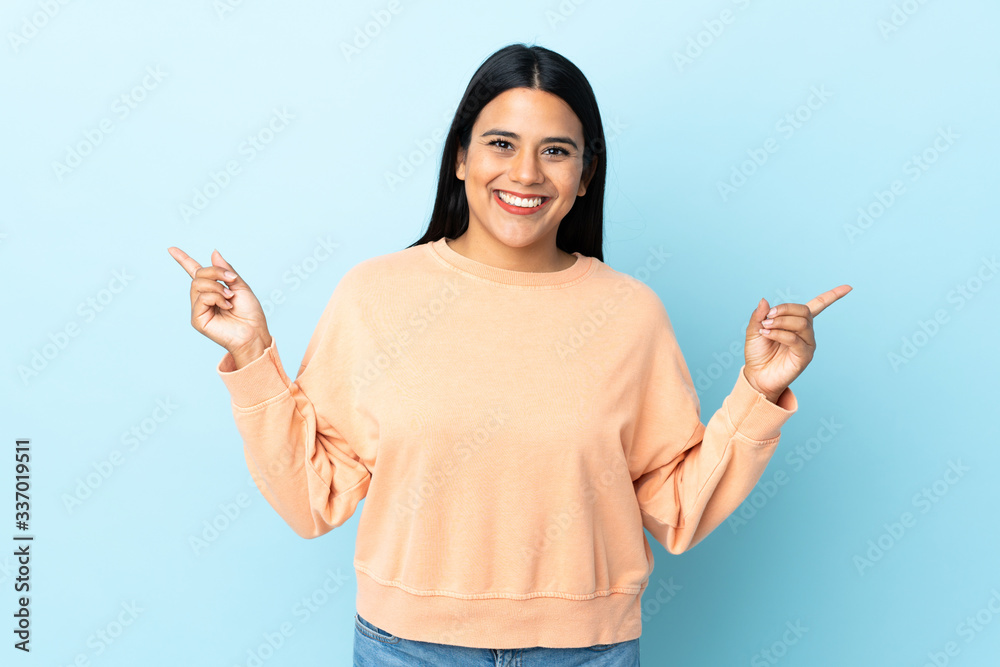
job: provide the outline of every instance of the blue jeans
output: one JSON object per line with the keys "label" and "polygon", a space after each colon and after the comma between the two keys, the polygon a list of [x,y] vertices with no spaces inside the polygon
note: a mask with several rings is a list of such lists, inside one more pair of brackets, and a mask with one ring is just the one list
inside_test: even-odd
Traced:
{"label": "blue jeans", "polygon": [[579,648],[558,648],[538,647],[515,649],[483,649],[409,640],[395,636],[377,627],[355,613],[354,667],[433,667],[442,666],[478,667],[639,667],[639,639]]}

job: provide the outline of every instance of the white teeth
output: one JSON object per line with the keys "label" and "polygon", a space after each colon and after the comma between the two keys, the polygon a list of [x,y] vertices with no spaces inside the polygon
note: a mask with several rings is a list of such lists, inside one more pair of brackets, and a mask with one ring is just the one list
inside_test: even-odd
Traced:
{"label": "white teeth", "polygon": [[500,199],[509,204],[520,207],[529,208],[533,208],[539,206],[543,200],[543,198],[539,197],[528,199],[523,199],[498,190],[497,193]]}

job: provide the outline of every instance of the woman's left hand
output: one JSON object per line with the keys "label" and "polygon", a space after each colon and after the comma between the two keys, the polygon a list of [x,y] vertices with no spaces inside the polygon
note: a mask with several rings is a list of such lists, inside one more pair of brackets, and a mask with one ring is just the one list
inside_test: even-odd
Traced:
{"label": "woman's left hand", "polygon": [[772,315],[766,300],[762,299],[753,313],[747,329],[745,348],[745,375],[752,387],[766,396],[771,402],[775,402],[795,378],[799,376],[813,358],[816,346],[812,320],[827,307],[851,291],[852,286],[842,285],[817,296],[806,304],[786,303],[776,306]]}

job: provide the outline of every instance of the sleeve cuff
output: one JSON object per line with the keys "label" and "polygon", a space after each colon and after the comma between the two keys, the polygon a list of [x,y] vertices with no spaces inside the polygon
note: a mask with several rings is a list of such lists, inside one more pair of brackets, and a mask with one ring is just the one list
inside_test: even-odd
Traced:
{"label": "sleeve cuff", "polygon": [[751,386],[744,373],[745,364],[739,368],[738,375],[734,388],[726,399],[727,413],[734,429],[749,439],[762,442],[779,438],[782,425],[798,410],[797,399],[789,386],[778,399],[777,403],[773,403]]}
{"label": "sleeve cuff", "polygon": [[235,361],[228,350],[217,365],[217,372],[231,394],[233,405],[242,408],[251,408],[270,400],[286,391],[291,383],[284,371],[277,350],[274,336],[262,355],[240,369],[235,369]]}

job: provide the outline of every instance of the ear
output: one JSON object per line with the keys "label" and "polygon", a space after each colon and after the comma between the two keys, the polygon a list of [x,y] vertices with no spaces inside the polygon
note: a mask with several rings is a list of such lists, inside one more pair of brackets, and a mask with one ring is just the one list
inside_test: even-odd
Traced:
{"label": "ear", "polygon": [[465,175],[465,162],[467,154],[467,149],[463,148],[459,145],[458,149],[455,166],[457,179],[464,181]]}
{"label": "ear", "polygon": [[588,168],[584,172],[581,177],[580,185],[578,189],[578,196],[583,196],[586,192],[586,190],[596,171],[597,166],[598,156],[594,156]]}

